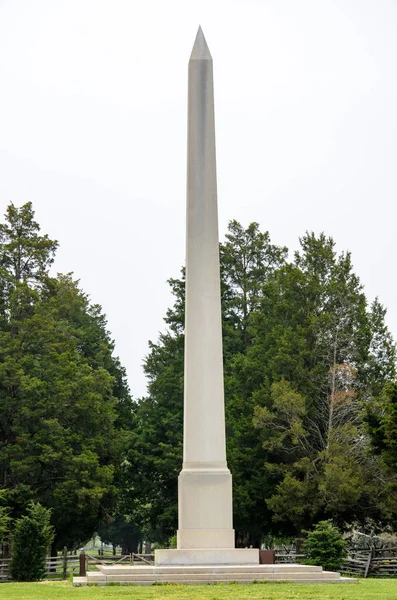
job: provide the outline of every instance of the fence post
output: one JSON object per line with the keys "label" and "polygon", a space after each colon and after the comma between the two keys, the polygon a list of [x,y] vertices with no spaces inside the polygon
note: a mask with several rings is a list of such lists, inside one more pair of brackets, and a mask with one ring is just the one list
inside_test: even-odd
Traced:
{"label": "fence post", "polygon": [[86,556],[84,551],[83,549],[80,553],[79,558],[79,576],[82,577],[86,576]]}
{"label": "fence post", "polygon": [[62,576],[64,580],[65,579],[67,578],[67,548],[68,547],[64,546],[63,551],[63,556],[62,554],[63,562],[62,561],[63,568],[63,572]]}
{"label": "fence post", "polygon": [[371,547],[368,557],[366,565],[364,574],[364,578],[367,578],[369,570],[370,570],[371,563],[374,553],[374,549],[375,548]]}

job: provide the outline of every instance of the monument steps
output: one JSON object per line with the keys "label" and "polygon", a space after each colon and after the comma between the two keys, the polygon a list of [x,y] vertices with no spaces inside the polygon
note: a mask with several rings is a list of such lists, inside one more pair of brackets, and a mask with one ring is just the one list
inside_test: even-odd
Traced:
{"label": "monument steps", "polygon": [[317,583],[352,583],[357,581],[351,578],[341,578],[340,574],[336,572],[323,571],[321,567],[305,565],[275,565],[227,566],[163,567],[107,566],[101,565],[98,571],[89,571],[86,577],[74,577],[73,585],[84,585],[91,584],[104,585],[117,583],[128,585],[179,584],[189,585],[198,584],[272,582]]}
{"label": "monument steps", "polygon": [[202,566],[203,565],[189,566],[125,566],[119,565],[115,566],[109,565],[101,565],[98,569],[104,574],[125,574],[129,573],[138,574],[167,574],[180,573],[182,569],[184,573],[190,574],[211,573],[215,574],[230,573],[251,573],[255,571],[263,573],[265,571],[274,573],[295,572],[300,573],[304,571],[316,572],[320,573],[323,572],[322,566],[290,564],[280,564],[262,565],[258,564],[246,565],[242,566],[226,565]]}

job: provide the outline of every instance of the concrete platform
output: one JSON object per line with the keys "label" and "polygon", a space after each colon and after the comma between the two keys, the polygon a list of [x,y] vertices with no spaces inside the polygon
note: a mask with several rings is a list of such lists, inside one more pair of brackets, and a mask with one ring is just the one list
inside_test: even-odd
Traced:
{"label": "concrete platform", "polygon": [[124,566],[120,565],[110,566],[100,565],[97,571],[89,571],[86,577],[74,577],[73,585],[78,586],[90,584],[105,585],[116,582],[126,585],[151,585],[158,582],[167,583],[174,583],[190,585],[195,584],[226,583],[248,583],[264,581],[304,583],[356,583],[355,579],[342,577],[336,572],[323,571],[322,567],[294,564],[278,564],[274,565],[228,565],[221,566],[217,565],[197,566]]}

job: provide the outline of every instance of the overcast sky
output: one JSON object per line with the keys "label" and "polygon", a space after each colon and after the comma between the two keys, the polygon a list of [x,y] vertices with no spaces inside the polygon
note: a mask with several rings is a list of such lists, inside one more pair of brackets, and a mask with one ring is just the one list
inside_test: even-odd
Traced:
{"label": "overcast sky", "polygon": [[354,267],[370,300],[377,295],[388,310],[387,324],[397,338],[396,266],[397,118],[397,0],[157,0],[0,0],[0,210],[3,215],[9,200],[18,205],[32,200],[42,231],[60,242],[55,265],[56,272],[73,272],[93,301],[102,305],[134,397],[145,394],[146,384],[141,365],[150,340],[156,340],[171,299],[166,279],[177,276],[184,262],[185,228],[187,64],[198,26],[201,24],[214,60],[220,234],[223,239],[229,219],[238,219],[245,227],[253,220],[270,233],[272,241],[295,250],[305,229],[333,236],[339,250],[351,250]]}

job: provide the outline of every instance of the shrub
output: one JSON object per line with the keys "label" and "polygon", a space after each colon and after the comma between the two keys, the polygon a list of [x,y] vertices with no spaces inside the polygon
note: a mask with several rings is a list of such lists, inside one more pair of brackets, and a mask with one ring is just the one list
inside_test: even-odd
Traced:
{"label": "shrub", "polygon": [[31,502],[28,508],[27,514],[16,520],[12,538],[11,557],[11,563],[10,570],[12,579],[19,581],[37,581],[43,578],[45,573],[45,560],[48,549],[52,542],[54,537],[54,532],[53,528],[50,524],[50,519],[51,511],[38,503]]}
{"label": "shrub", "polygon": [[311,531],[307,533],[307,538],[304,543],[303,547],[307,557],[304,563],[308,564],[321,566],[326,570],[335,570],[339,569],[344,559],[347,555],[346,547],[348,543],[343,539],[342,535],[336,526],[334,526],[331,520],[320,521]]}

